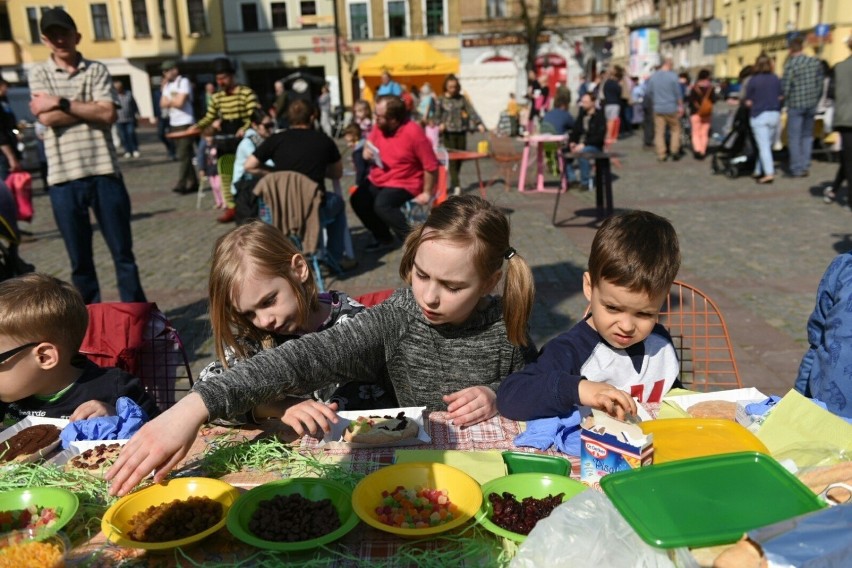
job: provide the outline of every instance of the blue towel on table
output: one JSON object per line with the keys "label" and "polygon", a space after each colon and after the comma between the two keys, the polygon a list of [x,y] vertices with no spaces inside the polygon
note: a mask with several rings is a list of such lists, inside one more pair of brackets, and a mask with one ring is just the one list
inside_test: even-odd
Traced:
{"label": "blue towel on table", "polygon": [[781,401],[781,397],[773,395],[763,401],[758,403],[754,403],[746,405],[745,409],[748,415],[764,415],[776,404]]}
{"label": "blue towel on table", "polygon": [[546,450],[555,445],[558,450],[564,454],[576,456],[580,456],[580,415],[579,410],[575,410],[572,414],[566,417],[556,417],[531,420],[526,423],[526,430],[515,438],[513,443],[517,446],[532,447],[542,450]]}
{"label": "blue towel on table", "polygon": [[147,413],[129,397],[120,397],[115,404],[117,416],[99,417],[86,420],[81,420],[69,423],[62,431],[60,436],[63,449],[67,449],[73,441],[98,440],[114,440],[130,438],[148,419]]}

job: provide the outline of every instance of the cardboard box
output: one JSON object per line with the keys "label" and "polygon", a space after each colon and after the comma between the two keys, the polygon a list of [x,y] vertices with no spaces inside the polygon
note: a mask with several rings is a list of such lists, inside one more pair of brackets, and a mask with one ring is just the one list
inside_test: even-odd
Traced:
{"label": "cardboard box", "polygon": [[581,451],[580,460],[581,482],[601,492],[600,479],[610,473],[651,465],[653,461],[653,435],[643,433],[639,426],[615,419],[600,411],[592,410],[592,414],[584,418],[581,429]]}

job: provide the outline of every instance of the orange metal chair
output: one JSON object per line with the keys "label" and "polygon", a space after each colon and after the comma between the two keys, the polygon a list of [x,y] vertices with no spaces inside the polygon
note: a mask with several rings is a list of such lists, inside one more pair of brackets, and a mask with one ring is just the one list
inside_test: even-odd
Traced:
{"label": "orange metal chair", "polygon": [[718,306],[702,291],[688,284],[675,280],[659,314],[659,322],[670,332],[680,363],[680,380],[684,387],[693,390],[710,391],[743,388],[727,327]]}
{"label": "orange metal chair", "polygon": [[695,287],[680,281],[675,281],[660,313],[660,323],[667,328],[672,337],[679,357],[681,368],[681,381],[685,388],[706,391],[743,388],[727,327],[721,312],[716,304],[703,292]]}
{"label": "orange metal chair", "polygon": [[193,380],[187,354],[178,333],[155,303],[100,303],[88,305],[89,325],[79,352],[98,365],[108,367],[118,367],[139,378],[146,390],[155,400],[160,409],[164,410],[175,404],[179,398],[178,393],[186,393],[192,388]]}

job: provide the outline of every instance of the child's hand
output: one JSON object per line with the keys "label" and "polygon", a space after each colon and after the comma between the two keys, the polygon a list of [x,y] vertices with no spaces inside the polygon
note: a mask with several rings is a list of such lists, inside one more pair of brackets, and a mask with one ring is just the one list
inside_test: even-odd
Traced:
{"label": "child's hand", "polygon": [[610,384],[588,380],[581,380],[578,388],[580,404],[605,411],[610,415],[623,421],[629,415],[636,415],[637,411],[635,400],[628,394]]}
{"label": "child's hand", "polygon": [[105,478],[110,484],[109,493],[114,496],[123,496],[135,488],[141,480],[155,470],[154,482],[158,483],[164,480],[169,471],[186,455],[196,438],[197,433],[202,424],[208,419],[209,413],[200,396],[196,393],[190,393],[169,409],[156,418],[146,424],[132,437],[122,450],[117,460],[107,472]]}
{"label": "child's hand", "polygon": [[95,400],[90,400],[77,407],[69,418],[71,422],[99,417],[112,416],[116,414],[116,410],[114,406]]}
{"label": "child's hand", "polygon": [[488,387],[482,386],[471,387],[443,396],[444,402],[448,404],[447,410],[449,414],[448,418],[455,426],[470,426],[497,415],[496,398],[496,393]]}
{"label": "child's hand", "polygon": [[280,420],[286,425],[292,428],[300,437],[306,433],[314,435],[321,431],[325,433],[330,432],[330,424],[339,422],[336,414],[338,407],[336,402],[329,405],[309,399],[298,403],[286,409]]}

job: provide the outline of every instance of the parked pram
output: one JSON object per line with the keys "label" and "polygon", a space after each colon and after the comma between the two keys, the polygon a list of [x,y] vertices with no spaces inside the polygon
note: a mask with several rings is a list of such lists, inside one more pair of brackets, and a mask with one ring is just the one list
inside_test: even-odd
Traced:
{"label": "parked pram", "polygon": [[756,144],[751,129],[749,119],[749,108],[740,105],[736,112],[731,129],[714,152],[711,167],[714,174],[724,174],[729,178],[733,179],[745,174],[751,174],[754,170],[757,155]]}

